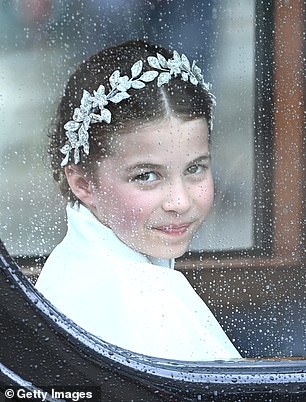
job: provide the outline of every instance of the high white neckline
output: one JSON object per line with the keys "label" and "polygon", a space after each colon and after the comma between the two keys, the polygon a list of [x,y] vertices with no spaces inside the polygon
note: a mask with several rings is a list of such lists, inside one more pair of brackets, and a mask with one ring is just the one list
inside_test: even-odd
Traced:
{"label": "high white neckline", "polygon": [[128,259],[129,256],[132,260],[139,260],[139,262],[148,262],[154,265],[167,268],[174,269],[175,263],[175,259],[169,259],[157,258],[143,254],[131,248],[119,239],[113,231],[113,230],[108,227],[98,220],[98,219],[88,208],[81,204],[75,204],[73,205],[67,205],[66,209],[68,221],[68,232],[75,232],[76,228],[79,233],[80,231],[80,224],[86,232],[86,236],[90,236],[92,241],[97,242],[99,238],[108,241],[110,247],[110,251],[115,253],[117,249],[124,250]]}

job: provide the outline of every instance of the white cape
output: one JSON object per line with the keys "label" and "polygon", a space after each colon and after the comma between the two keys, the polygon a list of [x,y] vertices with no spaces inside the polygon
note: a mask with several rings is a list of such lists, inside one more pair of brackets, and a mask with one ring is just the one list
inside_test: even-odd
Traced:
{"label": "white cape", "polygon": [[183,274],[173,269],[173,264],[169,264],[169,260],[152,263],[147,257],[133,250],[119,240],[111,230],[100,223],[91,212],[81,205],[80,208],[67,206],[68,231],[66,236],[50,255],[36,284],[37,289],[62,312],[83,328],[109,342],[134,352],[156,357],[184,360],[207,360],[239,358],[239,354],[226,335],[215,318],[201,298],[197,295]]}

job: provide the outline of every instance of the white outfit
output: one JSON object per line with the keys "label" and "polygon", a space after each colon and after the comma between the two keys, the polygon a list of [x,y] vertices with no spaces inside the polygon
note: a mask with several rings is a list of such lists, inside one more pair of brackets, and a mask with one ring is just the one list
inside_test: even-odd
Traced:
{"label": "white outfit", "polygon": [[207,360],[239,358],[239,354],[226,335],[211,312],[202,300],[195,292],[183,274],[174,270],[172,262],[168,260],[152,260],[130,248],[119,240],[110,228],[105,227],[88,209],[81,205],[80,208],[67,206],[68,224],[68,231],[66,236],[50,255],[36,284],[37,289],[62,312],[83,328],[108,342],[132,351],[151,356],[182,360]]}

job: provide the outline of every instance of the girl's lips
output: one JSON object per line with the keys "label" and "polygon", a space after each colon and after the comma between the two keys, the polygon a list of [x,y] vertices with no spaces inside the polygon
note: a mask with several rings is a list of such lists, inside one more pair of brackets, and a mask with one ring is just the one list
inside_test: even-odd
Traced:
{"label": "girl's lips", "polygon": [[177,225],[173,225],[171,224],[158,227],[153,228],[165,234],[174,236],[179,235],[181,235],[187,232],[188,229],[191,225],[191,223],[187,223],[185,224]]}

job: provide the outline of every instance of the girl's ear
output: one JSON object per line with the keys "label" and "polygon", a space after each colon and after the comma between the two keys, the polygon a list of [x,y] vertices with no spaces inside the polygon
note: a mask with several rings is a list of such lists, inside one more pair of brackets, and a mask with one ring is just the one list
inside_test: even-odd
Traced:
{"label": "girl's ear", "polygon": [[72,164],[65,167],[65,174],[70,187],[75,196],[85,205],[90,208],[93,202],[93,190],[92,185],[88,178],[86,178],[80,168]]}

